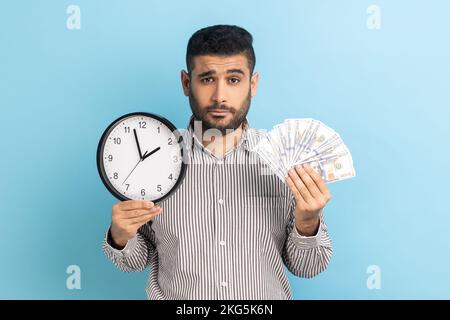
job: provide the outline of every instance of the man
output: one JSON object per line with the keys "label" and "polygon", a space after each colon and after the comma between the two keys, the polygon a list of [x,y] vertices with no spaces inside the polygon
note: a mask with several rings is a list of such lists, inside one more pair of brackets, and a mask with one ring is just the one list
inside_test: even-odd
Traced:
{"label": "man", "polygon": [[[112,223],[104,242],[104,251],[122,271],[141,271],[150,266],[149,282],[146,290],[149,299],[293,299],[284,266],[297,276],[310,278],[325,270],[332,256],[332,246],[321,211],[332,196],[321,177],[308,166],[292,168],[284,183],[268,171],[251,149],[265,133],[250,127],[246,118],[252,97],[256,94],[259,77],[254,71],[255,59],[251,34],[238,26],[218,25],[199,30],[189,40],[186,57],[187,71],[180,72],[184,94],[188,96],[193,115],[186,132],[186,157],[189,163],[184,181],[174,194],[159,204],[143,201],[126,201],[115,204],[112,209]],[[208,135],[212,131],[221,134]],[[199,122],[202,129],[195,128]]]}

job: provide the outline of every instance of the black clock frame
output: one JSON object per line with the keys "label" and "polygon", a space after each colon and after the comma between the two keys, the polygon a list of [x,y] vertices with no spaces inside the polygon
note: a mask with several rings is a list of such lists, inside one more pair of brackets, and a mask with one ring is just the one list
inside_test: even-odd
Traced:
{"label": "black clock frame", "polygon": [[[169,128],[176,137],[178,143],[182,143],[183,137],[179,133],[177,129],[170,121],[163,117],[152,113],[144,112],[134,112],[123,115],[115,120],[106,128],[101,137],[97,149],[97,169],[103,183],[110,193],[118,199],[122,201],[133,200],[133,199],[127,197],[118,191],[111,183],[107,177],[103,163],[103,152],[106,140],[113,128],[124,119],[134,116],[138,116],[151,117],[165,125]],[[161,197],[151,201],[155,203],[162,201],[174,193],[178,189],[185,177],[187,165],[184,160],[183,147],[181,145],[181,153],[182,161],[180,174],[175,184],[168,193]]]}

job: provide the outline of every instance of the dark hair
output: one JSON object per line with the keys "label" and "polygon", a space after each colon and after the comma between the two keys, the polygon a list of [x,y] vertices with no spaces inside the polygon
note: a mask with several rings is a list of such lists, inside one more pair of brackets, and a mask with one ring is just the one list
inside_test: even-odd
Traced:
{"label": "dark hair", "polygon": [[247,58],[249,66],[250,72],[253,73],[256,61],[254,50],[252,45],[253,39],[252,35],[246,30],[240,27],[233,25],[216,25],[200,29],[192,35],[188,42],[186,56],[186,62],[189,73],[194,68],[193,61],[193,57],[201,55],[214,55],[225,56],[239,54],[244,54]]}

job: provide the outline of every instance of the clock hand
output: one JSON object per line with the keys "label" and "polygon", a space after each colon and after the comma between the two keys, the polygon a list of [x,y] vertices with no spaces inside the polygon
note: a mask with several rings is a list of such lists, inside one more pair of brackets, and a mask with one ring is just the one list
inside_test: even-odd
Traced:
{"label": "clock hand", "polygon": [[149,153],[147,155],[147,150],[142,159],[142,161],[146,159],[148,157],[156,152],[162,148],[158,147],[156,148]]}
{"label": "clock hand", "polygon": [[132,170],[128,175],[124,181],[123,180],[122,186],[125,182],[136,168],[139,164],[141,162],[146,159],[146,158],[160,149],[160,147],[159,147],[155,149],[149,154],[146,153],[149,151],[146,151],[141,159],[140,159]]}
{"label": "clock hand", "polygon": [[129,177],[132,173],[142,160],[142,157],[137,163],[135,166],[125,179],[122,184],[122,186]]}
{"label": "clock hand", "polygon": [[141,151],[140,146],[137,135],[136,130],[137,129],[133,129],[134,135],[138,150],[140,159],[142,160],[143,158],[142,152]]}

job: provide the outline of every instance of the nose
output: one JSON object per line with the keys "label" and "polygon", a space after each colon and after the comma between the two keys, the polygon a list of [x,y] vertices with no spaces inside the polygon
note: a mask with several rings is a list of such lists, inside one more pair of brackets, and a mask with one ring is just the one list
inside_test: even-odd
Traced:
{"label": "nose", "polygon": [[223,81],[217,81],[212,99],[215,102],[219,104],[227,102],[225,89],[225,85]]}

